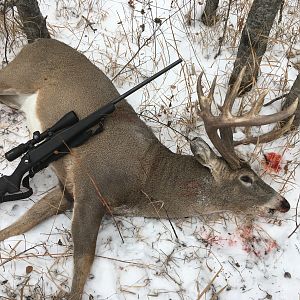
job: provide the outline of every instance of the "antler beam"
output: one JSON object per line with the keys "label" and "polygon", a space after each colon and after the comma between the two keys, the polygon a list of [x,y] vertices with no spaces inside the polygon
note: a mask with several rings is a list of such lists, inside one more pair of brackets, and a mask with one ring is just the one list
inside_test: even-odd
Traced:
{"label": "antler beam", "polygon": [[[216,84],[216,76],[214,79],[211,87],[208,96],[205,96],[201,84],[203,73],[200,74],[197,84],[197,88],[200,110],[200,116],[202,117],[207,134],[211,141],[222,156],[227,162],[231,168],[236,169],[240,167],[240,160],[234,150],[234,146],[241,144],[257,143],[268,142],[277,138],[289,130],[292,123],[293,116],[285,126],[280,129],[272,131],[257,137],[250,137],[238,142],[233,141],[233,137],[232,128],[239,126],[247,127],[264,125],[281,121],[293,115],[298,105],[298,98],[288,107],[284,110],[270,115],[258,115],[262,107],[267,91],[263,92],[250,110],[250,111],[241,116],[234,116],[232,113],[232,108],[235,100],[238,95],[239,88],[246,68],[243,68],[240,73],[236,81],[227,94],[223,106],[219,108],[222,113],[218,116],[213,116],[211,109],[211,105],[213,100],[213,96]],[[220,135],[218,134],[218,130],[220,130]]]}

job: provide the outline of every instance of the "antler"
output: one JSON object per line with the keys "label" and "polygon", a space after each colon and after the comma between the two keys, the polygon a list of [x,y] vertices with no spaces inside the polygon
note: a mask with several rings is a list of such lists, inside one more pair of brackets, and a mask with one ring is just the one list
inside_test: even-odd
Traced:
{"label": "antler", "polygon": [[[294,116],[293,116],[298,104],[298,98],[288,107],[284,110],[270,115],[258,115],[262,107],[267,91],[263,92],[250,110],[242,116],[233,116],[231,111],[235,100],[238,95],[239,88],[246,69],[245,66],[241,71],[236,81],[230,90],[227,92],[223,106],[219,107],[221,114],[218,116],[214,116],[211,111],[211,106],[216,83],[216,76],[214,79],[211,87],[208,96],[205,96],[201,85],[201,81],[203,73],[200,74],[197,84],[197,90],[199,101],[200,110],[200,115],[203,119],[205,128],[208,136],[215,147],[221,155],[233,169],[238,169],[240,166],[240,160],[234,150],[234,146],[241,144],[258,143],[267,142],[277,138],[290,129]],[[237,142],[233,140],[233,135],[232,128],[238,126],[242,126],[246,127],[263,125],[277,122],[289,117],[292,116],[285,126],[277,130],[276,129],[257,137],[251,137]],[[219,137],[218,128],[221,132]]]}

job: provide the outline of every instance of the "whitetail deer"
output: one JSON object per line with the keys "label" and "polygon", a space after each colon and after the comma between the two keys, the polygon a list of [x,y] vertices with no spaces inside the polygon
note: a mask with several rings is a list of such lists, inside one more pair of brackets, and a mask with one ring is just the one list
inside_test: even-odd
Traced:
{"label": "whitetail deer", "polygon": [[[223,157],[218,157],[202,139],[198,138],[191,141],[191,148],[194,156],[174,154],[158,141],[150,129],[137,115],[131,106],[126,102],[118,104],[115,112],[105,120],[104,131],[60,160],[53,163],[53,167],[63,187],[58,187],[32,206],[25,215],[8,227],[0,231],[0,241],[26,232],[47,218],[62,212],[73,206],[72,233],[74,248],[74,273],[69,299],[81,299],[85,283],[93,261],[97,236],[102,217],[107,211],[103,204],[105,198],[112,213],[130,216],[161,217],[179,218],[199,215],[216,211],[229,210],[237,212],[258,209],[266,211],[274,211],[287,212],[290,207],[288,201],[265,183],[244,163],[234,154],[233,148],[232,127],[258,125],[276,122],[292,115],[297,107],[296,102],[283,111],[266,116],[258,116],[264,97],[263,94],[248,114],[238,117],[232,116],[231,109],[243,74],[228,94],[219,116],[213,116],[210,109],[215,82],[207,98],[203,94],[200,79],[198,83],[198,92],[202,117],[209,137]],[[42,131],[50,127],[66,113],[73,110],[81,119],[119,95],[111,81],[83,55],[61,42],[51,39],[42,39],[24,47],[17,57],[0,72],[0,98],[3,103],[16,107],[25,112],[31,132],[37,130]],[[279,132],[272,132],[260,138],[246,139],[246,143],[274,138]],[[217,132],[219,128],[221,132],[221,139]]]}

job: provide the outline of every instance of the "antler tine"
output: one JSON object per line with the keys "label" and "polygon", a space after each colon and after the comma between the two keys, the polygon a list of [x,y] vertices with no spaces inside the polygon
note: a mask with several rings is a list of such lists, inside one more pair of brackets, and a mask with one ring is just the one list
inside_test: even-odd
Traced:
{"label": "antler tine", "polygon": [[202,86],[202,77],[204,73],[205,72],[201,72],[198,78],[197,83],[197,90],[198,100],[201,112],[202,111],[207,110],[207,97],[205,97]]}
{"label": "antler tine", "polygon": [[232,169],[236,169],[240,167],[240,163],[239,159],[235,153],[232,144],[233,146],[232,132],[230,128],[226,128],[222,131],[221,138],[218,134],[218,127],[214,126],[214,122],[217,117],[212,114],[211,109],[211,105],[216,84],[217,77],[215,77],[212,83],[208,96],[205,96],[201,85],[201,81],[203,74],[201,73],[198,78],[197,85],[197,92],[199,99],[199,103],[201,111],[201,116],[204,122],[205,129],[209,138],[215,147],[219,152],[224,159],[225,159]]}
{"label": "antler tine", "polygon": [[226,118],[222,115],[214,118],[213,126],[219,128],[225,127],[250,126],[259,126],[278,122],[283,120],[293,115],[295,112],[297,108],[298,104],[298,97],[291,105],[284,110],[281,111],[270,115],[261,115],[251,116],[247,114],[239,117],[235,116],[236,117],[229,117],[227,116]]}
{"label": "antler tine", "polygon": [[238,95],[240,86],[246,70],[246,66],[244,66],[240,72],[238,76],[231,89],[227,92],[224,103],[222,109],[225,115],[230,116],[231,116],[231,111],[234,101]]}
{"label": "antler tine", "polygon": [[217,77],[218,76],[215,76],[210,89],[208,97],[212,99],[213,99],[213,97],[216,85]]}
{"label": "antler tine", "polygon": [[[198,99],[200,107],[201,112],[206,112],[210,111],[210,109],[213,98],[208,96],[208,97],[205,96],[203,91],[202,84],[202,79],[203,73],[202,71],[198,78],[197,83],[197,89]],[[200,115],[202,115],[201,113]]]}
{"label": "antler tine", "polygon": [[227,162],[231,169],[235,170],[240,168],[240,160],[234,151],[233,147],[227,145],[219,136],[217,132],[217,128],[210,127],[210,126],[205,123],[204,123],[207,134],[210,140],[225,161]]}
{"label": "antler tine", "polygon": [[[220,127],[219,129],[220,133],[220,141],[222,141],[222,145],[224,146],[224,152],[222,149],[218,149],[218,150],[224,159],[225,159],[232,169],[238,169],[240,166],[240,160],[236,154],[234,150],[233,139],[233,135],[232,128],[224,128]],[[219,107],[221,113],[225,115],[225,117],[227,116],[231,116],[231,111],[233,104],[238,92],[242,79],[245,70],[242,70],[241,74],[240,74],[238,79],[234,85],[231,92],[230,93],[226,95],[225,100],[223,106]]]}
{"label": "antler tine", "polygon": [[262,92],[259,96],[259,97],[251,109],[248,114],[252,116],[257,115],[260,111],[263,105],[264,101],[265,98],[268,93],[268,90],[266,90]]}
{"label": "antler tine", "polygon": [[203,89],[201,84],[202,82],[202,77],[204,73],[205,72],[201,72],[199,76],[198,75],[197,84],[197,92],[199,100],[200,98],[200,97],[204,96],[204,94]]}
{"label": "antler tine", "polygon": [[234,144],[232,145],[237,146],[243,144],[243,145],[250,144],[265,143],[270,142],[280,137],[290,130],[291,127],[293,123],[295,116],[292,116],[286,123],[283,127],[281,127],[278,129],[274,129],[271,131],[265,134],[263,134],[259,136],[254,137],[252,136],[244,139],[240,141],[234,141]]}

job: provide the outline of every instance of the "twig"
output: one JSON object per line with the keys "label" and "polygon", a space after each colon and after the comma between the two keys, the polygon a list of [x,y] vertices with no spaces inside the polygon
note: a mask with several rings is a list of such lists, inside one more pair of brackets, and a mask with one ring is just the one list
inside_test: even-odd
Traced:
{"label": "twig", "polygon": [[221,49],[223,42],[224,42],[227,29],[227,25],[229,17],[230,10],[232,2],[232,0],[229,0],[228,8],[226,16],[225,24],[224,25],[223,36],[219,38],[219,48],[217,53],[214,57],[215,60],[221,53]]}
{"label": "twig", "polygon": [[265,107],[270,105],[276,101],[281,100],[279,99],[285,98],[288,94],[289,96],[289,93],[285,93],[287,94],[284,94],[275,98],[262,106]]}
{"label": "twig", "polygon": [[186,3],[167,18],[164,20],[162,22],[154,31],[151,35],[151,36],[146,39],[145,41],[139,48],[131,58],[123,67],[112,79],[113,82],[123,71],[135,58],[143,48],[147,45],[148,45],[148,42],[155,36],[157,31],[161,29],[161,25],[165,23],[181,10],[181,9],[187,5],[187,3]]}
{"label": "twig", "polygon": [[94,33],[98,30],[96,29],[92,26],[96,23],[89,21],[89,19],[82,15],[82,17],[85,21],[87,26],[91,28]]}
{"label": "twig", "polygon": [[24,289],[27,284],[28,284],[30,277],[27,277],[24,283],[22,283],[22,287],[20,291],[20,299],[23,300],[24,293]]}
{"label": "twig", "polygon": [[280,9],[279,12],[278,24],[281,23],[282,19],[283,12],[284,2],[286,1],[282,0],[281,3]]}
{"label": "twig", "polygon": [[298,208],[300,200],[300,193],[297,201],[296,209],[296,213],[295,220],[296,225],[295,229],[293,231],[288,237],[289,238],[297,231],[300,226],[300,224],[298,224]]}
{"label": "twig", "polygon": [[189,141],[191,140],[185,135],[179,131],[169,125],[162,122],[156,119],[149,116],[145,115],[141,113],[137,113],[138,116],[140,117],[149,119],[149,120],[154,122],[171,129],[171,130],[185,138],[188,142]]}
{"label": "twig", "polygon": [[225,290],[225,287],[226,289],[228,285],[226,285],[222,288],[212,296],[211,300],[217,300],[219,295]]}
{"label": "twig", "polygon": [[111,216],[114,222],[119,233],[120,237],[122,241],[123,244],[124,242],[124,240],[117,222],[113,213],[107,200],[102,194],[93,177],[88,173],[89,174],[87,174],[91,181],[95,189],[96,193],[97,193],[102,204],[107,210]]}
{"label": "twig", "polygon": [[[13,260],[14,259],[22,259],[38,258],[42,257],[43,258],[47,257],[56,258],[62,258],[72,257],[73,253],[72,252],[68,253],[51,253],[47,252],[42,254],[26,255],[22,256],[20,255],[14,256]],[[125,260],[123,260],[111,257],[100,255],[95,254],[95,257],[113,261],[132,265],[143,268],[147,268],[153,270],[157,270],[157,266],[155,265],[141,263],[133,261]],[[3,257],[1,258],[6,260],[5,263],[12,259],[9,257]],[[33,249],[31,248],[26,251]]]}
{"label": "twig", "polygon": [[165,207],[163,206],[164,209],[167,216],[167,218],[169,222],[170,226],[171,226],[177,240],[179,240],[178,236],[174,227],[171,221],[167,211]]}
{"label": "twig", "polygon": [[7,263],[13,260],[19,256],[31,250],[36,248],[37,247],[44,245],[42,244],[38,244],[34,246],[24,250],[24,251],[21,252],[9,258],[0,264],[0,268],[1,267]]}
{"label": "twig", "polygon": [[222,266],[219,270],[213,277],[201,293],[198,295],[197,300],[200,300],[205,293],[209,290],[215,280],[223,269],[223,268]]}
{"label": "twig", "polygon": [[7,5],[6,0],[5,0],[3,4],[3,23],[5,31],[5,36],[6,34],[5,41],[5,49],[4,53],[5,59],[6,64],[8,64],[7,52],[9,37],[9,32],[7,27],[6,18],[6,11]]}

